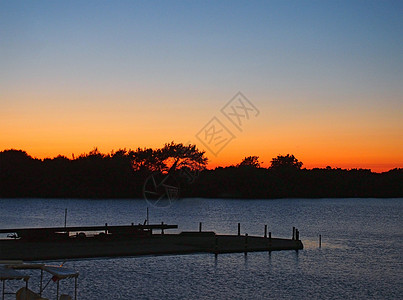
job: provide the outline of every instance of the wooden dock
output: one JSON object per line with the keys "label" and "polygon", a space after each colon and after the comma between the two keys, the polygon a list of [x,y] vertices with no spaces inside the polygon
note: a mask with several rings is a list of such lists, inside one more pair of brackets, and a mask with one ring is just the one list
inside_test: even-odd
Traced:
{"label": "wooden dock", "polygon": [[[24,260],[28,261],[83,258],[104,257],[115,257],[149,255],[183,254],[196,253],[212,253],[216,254],[225,253],[288,250],[299,250],[304,248],[302,242],[295,236],[291,239],[272,238],[270,234],[262,237],[243,235],[218,235],[213,232],[198,231],[190,232],[183,232],[179,234],[165,234],[163,229],[177,228],[176,225],[159,224],[155,225],[143,225],[148,226],[139,231],[139,227],[130,229],[129,234],[127,228],[132,226],[121,226],[112,231],[102,232],[92,236],[86,235],[64,236],[64,238],[56,238],[51,234],[51,238],[45,239],[41,234],[39,239],[34,239],[29,234],[25,234],[25,238],[6,239],[0,240],[0,260]],[[83,229],[101,231],[100,227],[71,227],[70,232],[77,232]],[[56,231],[48,229],[47,232],[59,233],[59,227]],[[161,233],[151,233],[156,229],[160,229]],[[36,236],[35,229],[31,233]],[[41,232],[46,230],[40,228]]]}

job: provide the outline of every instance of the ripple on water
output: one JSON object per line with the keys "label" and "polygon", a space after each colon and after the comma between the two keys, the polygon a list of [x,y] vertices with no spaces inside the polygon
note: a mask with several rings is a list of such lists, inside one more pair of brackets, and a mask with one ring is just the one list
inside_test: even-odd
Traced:
{"label": "ripple on water", "polygon": [[[403,199],[303,199],[261,200],[183,199],[170,208],[150,211],[151,221],[179,224],[180,230],[198,230],[198,222],[203,222],[203,230],[214,230],[221,233],[236,233],[237,223],[241,222],[241,231],[259,235],[263,235],[263,225],[267,224],[274,237],[291,237],[293,225],[300,230],[305,249],[301,251],[290,251],[249,253],[246,257],[242,254],[222,254],[215,259],[214,255],[204,254],[173,256],[154,256],[131,258],[72,260],[66,262],[66,266],[76,269],[80,272],[79,287],[79,300],[104,299],[318,299],[400,299],[403,292],[402,232],[403,224],[402,216]],[[61,226],[64,222],[64,209],[68,207],[68,225],[100,225],[106,222],[112,225],[144,222],[147,204],[140,200],[87,200],[1,199],[0,204],[0,227]],[[66,281],[61,291],[72,291],[73,281]],[[318,248],[318,234],[322,234],[322,249]],[[51,283],[46,293],[51,295],[55,287]]]}

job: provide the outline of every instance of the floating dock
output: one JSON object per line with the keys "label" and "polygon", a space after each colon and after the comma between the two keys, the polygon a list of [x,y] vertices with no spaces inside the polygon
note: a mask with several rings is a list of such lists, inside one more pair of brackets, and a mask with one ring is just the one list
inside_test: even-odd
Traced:
{"label": "floating dock", "polygon": [[[39,228],[0,229],[0,233],[7,234],[9,238],[0,240],[0,260],[22,260],[29,261],[83,258],[106,257],[113,257],[153,255],[204,253],[211,253],[215,254],[226,253],[287,250],[298,250],[303,249],[303,245],[299,238],[299,232],[294,227],[292,239],[271,238],[271,233],[267,234],[266,226],[264,236],[255,236],[241,235],[238,224],[238,235],[220,235],[212,232],[200,230],[184,232],[177,234],[166,234],[164,230],[178,228],[177,225],[163,224],[147,225],[109,226],[98,226]],[[160,231],[155,234],[155,230]]]}

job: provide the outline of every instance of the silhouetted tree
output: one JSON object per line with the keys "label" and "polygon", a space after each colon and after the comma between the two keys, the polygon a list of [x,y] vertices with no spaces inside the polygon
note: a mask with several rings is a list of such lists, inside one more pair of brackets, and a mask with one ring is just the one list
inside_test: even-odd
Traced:
{"label": "silhouetted tree", "polygon": [[203,152],[198,150],[195,145],[185,145],[172,142],[159,149],[143,148],[134,151],[123,149],[103,155],[96,147],[88,153],[72,159],[60,155],[54,158],[39,159],[33,158],[21,150],[10,150],[0,151],[0,198],[21,197],[53,198],[60,197],[89,198],[137,198],[142,197],[143,184],[151,171],[169,172],[169,170],[180,170],[179,175],[189,174],[191,170],[203,170],[197,173],[196,180],[189,182],[185,176],[176,176],[182,185],[182,197],[269,198],[300,197],[308,198],[339,197],[403,197],[403,169],[395,169],[382,173],[374,173],[367,169],[315,168],[310,170],[301,168],[303,164],[292,155],[274,157],[270,169],[260,168],[257,156],[246,157],[237,167],[219,167],[214,170],[204,170],[208,161]]}
{"label": "silhouetted tree", "polygon": [[286,170],[300,170],[303,164],[303,163],[297,160],[293,155],[288,154],[284,156],[280,155],[279,155],[275,158],[272,159],[270,168],[268,169],[277,170],[281,170],[279,169]]}
{"label": "silhouetted tree", "polygon": [[129,153],[133,160],[133,168],[137,171],[152,171],[167,172],[171,170],[186,168],[190,170],[201,170],[205,169],[208,160],[204,155],[205,151],[199,151],[196,147],[196,145],[184,145],[181,143],[177,144],[173,142],[164,145],[161,149],[144,148],[144,149],[139,148],[135,151]]}
{"label": "silhouetted tree", "polygon": [[92,149],[87,155],[86,153],[82,154],[77,158],[79,159],[102,159],[108,156],[109,155],[103,154],[99,151],[97,147],[94,147],[93,151]]}
{"label": "silhouetted tree", "polygon": [[161,171],[164,169],[164,165],[161,159],[160,151],[149,148],[139,148],[135,151],[129,151],[129,155],[132,161],[132,166],[135,171]]}
{"label": "silhouetted tree", "polygon": [[185,168],[193,171],[194,170],[200,171],[205,169],[208,161],[207,157],[204,156],[205,152],[197,149],[195,145],[185,145],[181,143],[177,144],[173,142],[166,144],[159,150],[157,150],[161,160],[164,165],[163,171],[167,171]]}
{"label": "silhouetted tree", "polygon": [[0,152],[0,197],[13,197],[16,193],[20,196],[29,196],[33,194],[40,180],[41,168],[41,161],[30,156],[24,151],[20,150],[10,149]]}
{"label": "silhouetted tree", "polygon": [[259,157],[257,156],[248,156],[247,158],[246,156],[238,166],[239,167],[249,167],[260,168],[261,163],[259,161]]}
{"label": "silhouetted tree", "polygon": [[1,152],[1,159],[0,163],[6,163],[10,164],[17,163],[25,162],[33,160],[33,158],[29,155],[28,155],[26,151],[13,149],[9,149]]}

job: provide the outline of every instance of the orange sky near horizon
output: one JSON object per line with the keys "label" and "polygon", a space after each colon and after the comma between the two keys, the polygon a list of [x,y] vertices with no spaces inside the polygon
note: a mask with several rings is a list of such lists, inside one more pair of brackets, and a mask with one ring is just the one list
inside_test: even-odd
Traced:
{"label": "orange sky near horizon", "polygon": [[[152,147],[158,148],[171,141],[195,144],[206,151],[210,168],[238,164],[245,156],[258,155],[266,168],[277,155],[293,154],[308,168],[321,167],[364,168],[379,172],[403,167],[403,40],[402,3],[377,1],[365,6],[360,1],[322,2],[312,1],[287,3],[272,1],[240,3],[208,1],[164,1],[160,3],[129,1],[82,2],[2,1],[0,7],[0,150],[21,149],[36,158],[54,157],[60,154],[70,158],[90,151],[96,146],[103,154],[122,148]],[[195,136],[214,116],[236,137],[215,156]],[[259,111],[259,116],[242,120],[242,132],[220,112],[238,91],[242,92]]]}
{"label": "orange sky near horizon", "polygon": [[[242,132],[237,129],[221,114],[220,109],[233,95],[229,96],[223,101],[216,100],[206,107],[201,95],[195,96],[195,101],[188,101],[190,94],[182,100],[177,99],[182,95],[161,95],[142,93],[142,99],[153,99],[152,105],[140,106],[127,95],[120,96],[119,105],[108,102],[108,96],[92,95],[96,99],[96,105],[89,99],[83,99],[82,95],[67,95],[77,102],[60,99],[57,106],[53,100],[59,95],[25,95],[0,112],[0,125],[1,131],[0,150],[13,148],[25,150],[31,156],[39,158],[54,157],[60,154],[70,158],[88,152],[97,146],[103,154],[121,148],[153,147],[157,148],[170,141],[195,143],[200,149],[206,150],[210,168],[238,164],[245,156],[258,155],[264,167],[269,166],[270,160],[278,155],[293,154],[308,168],[320,167],[361,168],[371,169],[377,173],[403,167],[403,144],[401,114],[400,109],[391,109],[381,103],[374,103],[363,108],[355,107],[354,101],[346,108],[335,105],[330,109],[317,104],[304,104],[303,99],[285,99],[281,101],[273,101],[262,95],[256,95],[249,99],[260,109],[260,115],[244,122]],[[194,136],[213,116],[217,116],[236,137],[215,156]],[[36,98],[36,103],[30,101]]]}

